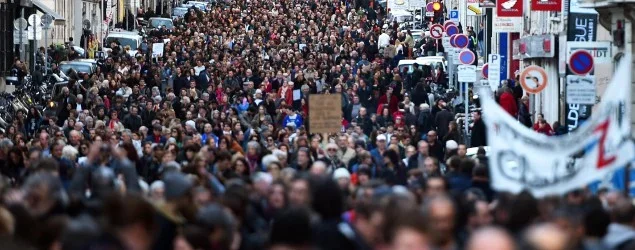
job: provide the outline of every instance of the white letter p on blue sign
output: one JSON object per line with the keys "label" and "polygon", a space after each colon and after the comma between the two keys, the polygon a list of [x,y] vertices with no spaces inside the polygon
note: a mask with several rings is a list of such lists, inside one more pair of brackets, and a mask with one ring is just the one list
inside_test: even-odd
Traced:
{"label": "white letter p on blue sign", "polygon": [[459,19],[459,11],[457,10],[451,10],[450,13],[450,19],[454,21],[458,21]]}

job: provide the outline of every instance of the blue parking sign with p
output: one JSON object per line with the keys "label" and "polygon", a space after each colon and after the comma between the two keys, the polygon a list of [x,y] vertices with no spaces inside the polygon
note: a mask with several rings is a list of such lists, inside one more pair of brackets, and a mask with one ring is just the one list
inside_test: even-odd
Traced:
{"label": "blue parking sign with p", "polygon": [[459,20],[459,11],[457,10],[451,10],[450,13],[450,20],[457,21]]}

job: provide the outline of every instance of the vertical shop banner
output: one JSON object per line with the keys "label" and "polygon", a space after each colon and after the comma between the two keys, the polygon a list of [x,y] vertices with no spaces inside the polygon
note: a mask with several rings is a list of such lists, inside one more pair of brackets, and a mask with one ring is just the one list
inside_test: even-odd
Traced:
{"label": "vertical shop banner", "polygon": [[567,41],[587,42],[596,41],[597,33],[598,14],[588,13],[569,13],[567,23]]}
{"label": "vertical shop banner", "polygon": [[531,11],[550,11],[561,12],[562,4],[562,0],[534,0],[532,1],[531,2]]}
{"label": "vertical shop banner", "polygon": [[492,24],[494,32],[521,32],[523,29],[523,0],[510,0],[506,1],[496,1],[496,14],[493,20],[493,24]]}

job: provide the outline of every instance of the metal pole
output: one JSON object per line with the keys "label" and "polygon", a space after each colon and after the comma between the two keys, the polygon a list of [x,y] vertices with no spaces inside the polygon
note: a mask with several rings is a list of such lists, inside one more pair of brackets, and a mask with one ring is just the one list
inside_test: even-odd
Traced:
{"label": "metal pole", "polygon": [[488,33],[489,31],[487,27],[488,26],[487,23],[488,18],[487,15],[486,15],[483,22],[483,43],[484,41],[483,48],[483,55],[482,55],[484,62],[484,64],[487,63],[488,53],[488,45],[489,47],[488,40],[489,35]]}
{"label": "metal pole", "polygon": [[468,133],[469,129],[469,120],[468,122],[469,114],[469,84],[468,82],[464,82],[464,87],[465,97],[464,101],[465,113],[464,125],[465,133],[465,142],[464,140],[465,145],[470,145],[469,142],[469,137]]}
{"label": "metal pole", "polygon": [[32,71],[34,71],[37,63],[37,41],[36,36],[37,30],[37,26],[35,18],[34,17],[33,28],[33,56],[34,54],[32,65]]}
{"label": "metal pole", "polygon": [[103,14],[105,9],[104,0],[101,0],[100,11],[100,18],[99,41],[102,42],[103,42],[103,25],[104,19]]}
{"label": "metal pole", "polygon": [[631,163],[628,163],[625,168],[624,183],[624,192],[626,196],[630,197],[630,186],[631,176],[630,178],[631,172]]}
{"label": "metal pole", "polygon": [[[24,55],[26,48],[24,47],[25,45],[24,38],[22,34],[25,33],[24,29],[23,24],[24,23],[20,22],[20,31],[19,36],[20,44],[19,49],[20,47],[20,58],[24,63],[26,55]],[[21,18],[24,18],[24,8],[22,8],[21,13]]]}
{"label": "metal pole", "polygon": [[454,84],[454,67],[453,58],[454,54],[453,52],[453,48],[446,48],[447,54],[448,54],[449,64],[448,75],[449,73],[449,80],[448,87],[450,87],[456,89],[456,87]]}
{"label": "metal pole", "polygon": [[44,61],[44,74],[46,75],[48,71],[48,47],[47,49],[48,43],[48,27],[43,27],[45,28],[44,31],[45,56]]}

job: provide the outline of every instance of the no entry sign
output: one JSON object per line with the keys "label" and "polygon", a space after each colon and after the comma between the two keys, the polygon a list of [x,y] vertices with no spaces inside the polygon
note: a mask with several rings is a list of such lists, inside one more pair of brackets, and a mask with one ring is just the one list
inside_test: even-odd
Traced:
{"label": "no entry sign", "polygon": [[450,20],[446,21],[445,20],[443,27],[444,25],[444,27],[447,31],[448,26],[452,25],[456,26],[456,23]]}
{"label": "no entry sign", "polygon": [[443,34],[443,26],[442,26],[439,24],[434,24],[436,25],[432,25],[430,29],[430,36],[435,39],[439,39],[442,38]]}
{"label": "no entry sign", "polygon": [[539,66],[531,65],[523,70],[520,75],[519,79],[521,85],[525,91],[532,94],[536,94],[541,92],[547,86],[548,82],[547,74],[545,70]]}
{"label": "no entry sign", "polygon": [[449,36],[451,36],[459,33],[459,30],[457,26],[453,25],[447,25],[445,29],[446,30],[446,34]]}
{"label": "no entry sign", "polygon": [[569,66],[570,70],[575,74],[580,75],[587,75],[593,70],[594,64],[593,56],[585,50],[578,50],[574,52],[570,55]]}
{"label": "no entry sign", "polygon": [[454,38],[456,47],[461,48],[465,48],[467,47],[469,42],[469,38],[465,35],[463,34],[459,34]]}
{"label": "no entry sign", "polygon": [[489,66],[487,63],[483,65],[482,68],[481,72],[482,76],[484,79],[488,79],[489,70]]}
{"label": "no entry sign", "polygon": [[459,60],[462,64],[469,65],[473,64],[474,63],[476,59],[475,55],[472,51],[468,50],[463,50],[459,55]]}
{"label": "no entry sign", "polygon": [[450,45],[453,47],[457,47],[455,41],[456,35],[451,35],[450,38]]}

